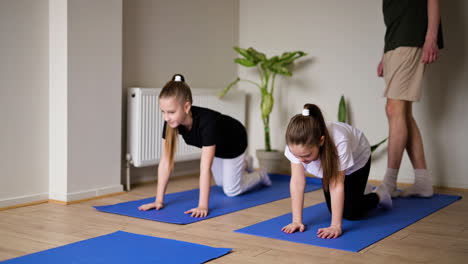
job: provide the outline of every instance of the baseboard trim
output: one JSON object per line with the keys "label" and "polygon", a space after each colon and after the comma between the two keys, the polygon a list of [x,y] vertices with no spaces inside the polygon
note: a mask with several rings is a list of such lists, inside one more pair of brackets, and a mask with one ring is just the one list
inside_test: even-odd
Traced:
{"label": "baseboard trim", "polygon": [[64,194],[52,193],[45,193],[26,196],[9,198],[4,200],[0,200],[0,211],[33,205],[50,202],[51,203],[59,204],[64,205],[97,199],[105,197],[123,194],[123,186],[119,184],[120,185],[109,186],[95,189]]}
{"label": "baseboard trim", "polygon": [[93,200],[109,197],[119,195],[127,193],[123,191],[120,192],[112,193],[101,195],[83,199],[70,201],[63,201],[51,199],[48,200],[48,202],[56,204],[64,205],[68,205]]}
{"label": "baseboard trim", "polygon": [[49,200],[38,200],[40,201],[35,201],[27,203],[14,205],[3,207],[0,208],[0,212],[1,211],[12,209],[23,207],[34,205],[45,203],[49,202],[47,201]]}
{"label": "baseboard trim", "polygon": [[29,195],[6,198],[0,201],[0,211],[4,208],[9,209],[7,208],[12,208],[21,207],[25,205],[28,205],[40,203],[47,202],[49,195],[48,193],[41,193],[37,194]]}
{"label": "baseboard trim", "polygon": [[84,200],[109,194],[118,193],[122,192],[124,187],[120,184],[116,185],[103,187],[94,189],[86,190],[75,192],[67,193],[66,198],[66,200],[60,199],[52,199],[55,200],[62,201],[67,203]]}
{"label": "baseboard trim", "polygon": [[0,211],[2,211],[12,209],[29,206],[45,203],[52,203],[62,205],[66,205],[78,203],[93,200],[119,195],[127,193],[122,191],[122,192],[111,193],[97,196],[78,200],[68,201],[63,201],[51,199],[45,200],[41,200],[25,203],[8,206],[4,207],[0,207]]}

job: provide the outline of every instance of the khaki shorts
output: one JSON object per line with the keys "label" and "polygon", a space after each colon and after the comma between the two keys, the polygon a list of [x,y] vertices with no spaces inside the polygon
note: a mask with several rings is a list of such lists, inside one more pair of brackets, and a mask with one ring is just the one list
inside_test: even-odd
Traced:
{"label": "khaki shorts", "polygon": [[383,70],[386,87],[384,94],[385,98],[410,101],[420,101],[422,90],[422,83],[425,66],[421,61],[422,49],[417,47],[400,47],[396,49],[386,52],[383,58]]}

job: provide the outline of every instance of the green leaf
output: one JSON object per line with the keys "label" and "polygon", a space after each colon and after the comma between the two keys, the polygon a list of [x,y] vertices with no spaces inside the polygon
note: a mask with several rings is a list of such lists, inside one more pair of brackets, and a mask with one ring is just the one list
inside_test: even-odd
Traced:
{"label": "green leaf", "polygon": [[371,152],[373,152],[382,144],[388,139],[386,137],[385,139],[378,143],[372,146],[371,147]]}
{"label": "green leaf", "polygon": [[239,47],[235,46],[234,48],[233,46],[233,49],[246,59],[250,61],[253,61],[254,60],[252,56],[247,52],[248,51]]}
{"label": "green leaf", "polygon": [[280,56],[280,61],[286,66],[290,64],[296,60],[297,59],[306,55],[308,55],[307,54],[301,51],[296,51],[292,52],[287,52],[283,53],[281,57]]}
{"label": "green leaf", "polygon": [[262,65],[261,65],[263,70],[266,71],[271,71],[271,69],[272,65],[273,65],[279,61],[279,57],[277,56],[275,56],[271,58],[262,63]]}
{"label": "green leaf", "polygon": [[252,57],[254,62],[257,63],[261,61],[266,61],[267,59],[265,54],[258,51],[251,47],[247,49],[248,54]]}
{"label": "green leaf", "polygon": [[217,95],[221,98],[224,97],[231,88],[240,81],[240,78],[238,77],[237,76],[236,80],[235,80],[232,82]]}
{"label": "green leaf", "polygon": [[290,58],[294,56],[294,53],[292,52],[285,52],[281,55],[280,60],[285,60]]}
{"label": "green leaf", "polygon": [[273,72],[281,75],[292,76],[292,74],[287,67],[282,65],[283,64],[276,63],[272,65],[268,68]]}
{"label": "green leaf", "polygon": [[249,60],[240,58],[237,58],[233,61],[243,66],[248,67],[252,67],[256,66],[257,63],[255,63]]}
{"label": "green leaf", "polygon": [[281,75],[292,76],[292,72],[290,71],[289,66],[297,59],[301,57],[306,55],[307,54],[301,51],[296,51],[294,52],[286,52],[281,55],[281,57],[276,56],[272,58],[268,61],[268,69],[273,72]]}
{"label": "green leaf", "polygon": [[338,115],[338,121],[343,123],[347,123],[347,109],[344,97],[342,94],[339,104]]}

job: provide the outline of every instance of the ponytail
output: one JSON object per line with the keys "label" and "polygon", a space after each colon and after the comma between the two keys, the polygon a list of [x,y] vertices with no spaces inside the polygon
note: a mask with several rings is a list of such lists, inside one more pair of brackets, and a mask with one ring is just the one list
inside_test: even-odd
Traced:
{"label": "ponytail", "polygon": [[[333,140],[330,136],[320,109],[316,104],[305,104],[304,109],[302,114],[295,115],[289,122],[286,132],[286,143],[288,144],[308,146],[315,146],[319,147],[319,157],[321,161],[321,166],[323,173],[323,177],[322,181],[324,190],[329,191],[329,185],[335,183],[339,169],[337,150]],[[322,146],[320,146],[320,141],[322,136],[325,138]]]}
{"label": "ponytail", "polygon": [[[159,94],[159,98],[163,98],[174,97],[181,103],[189,102],[192,103],[192,96],[190,88],[185,82],[184,76],[180,74],[176,74],[172,77],[171,81],[167,82]],[[169,166],[172,171],[174,164],[174,159],[177,147],[177,144],[179,135],[178,128],[173,128],[166,124],[165,136],[164,155],[167,155],[169,158]]]}
{"label": "ponytail", "polygon": [[166,126],[165,136],[164,155],[168,155],[169,161],[169,168],[172,170],[174,166],[174,158],[175,156],[178,139],[179,134],[177,128],[173,128],[167,125]]}

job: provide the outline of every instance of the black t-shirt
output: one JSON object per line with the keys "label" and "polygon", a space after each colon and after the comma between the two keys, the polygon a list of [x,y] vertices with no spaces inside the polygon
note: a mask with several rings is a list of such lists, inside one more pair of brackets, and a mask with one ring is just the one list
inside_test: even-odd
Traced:
{"label": "black t-shirt", "polygon": [[[192,128],[189,130],[182,125],[178,126],[179,133],[183,138],[186,144],[199,147],[216,145],[216,149],[215,156],[221,158],[234,158],[245,152],[248,143],[246,129],[239,121],[229,116],[225,115],[213,110],[201,107],[193,106],[192,105],[191,110],[193,121]],[[164,122],[162,137],[165,138],[166,122]]]}
{"label": "black t-shirt", "polygon": [[[424,44],[428,25],[427,0],[383,0],[383,14],[386,27],[384,53],[402,46],[415,47],[422,47]],[[438,38],[437,42],[439,49],[443,48],[442,26],[439,23]]]}

